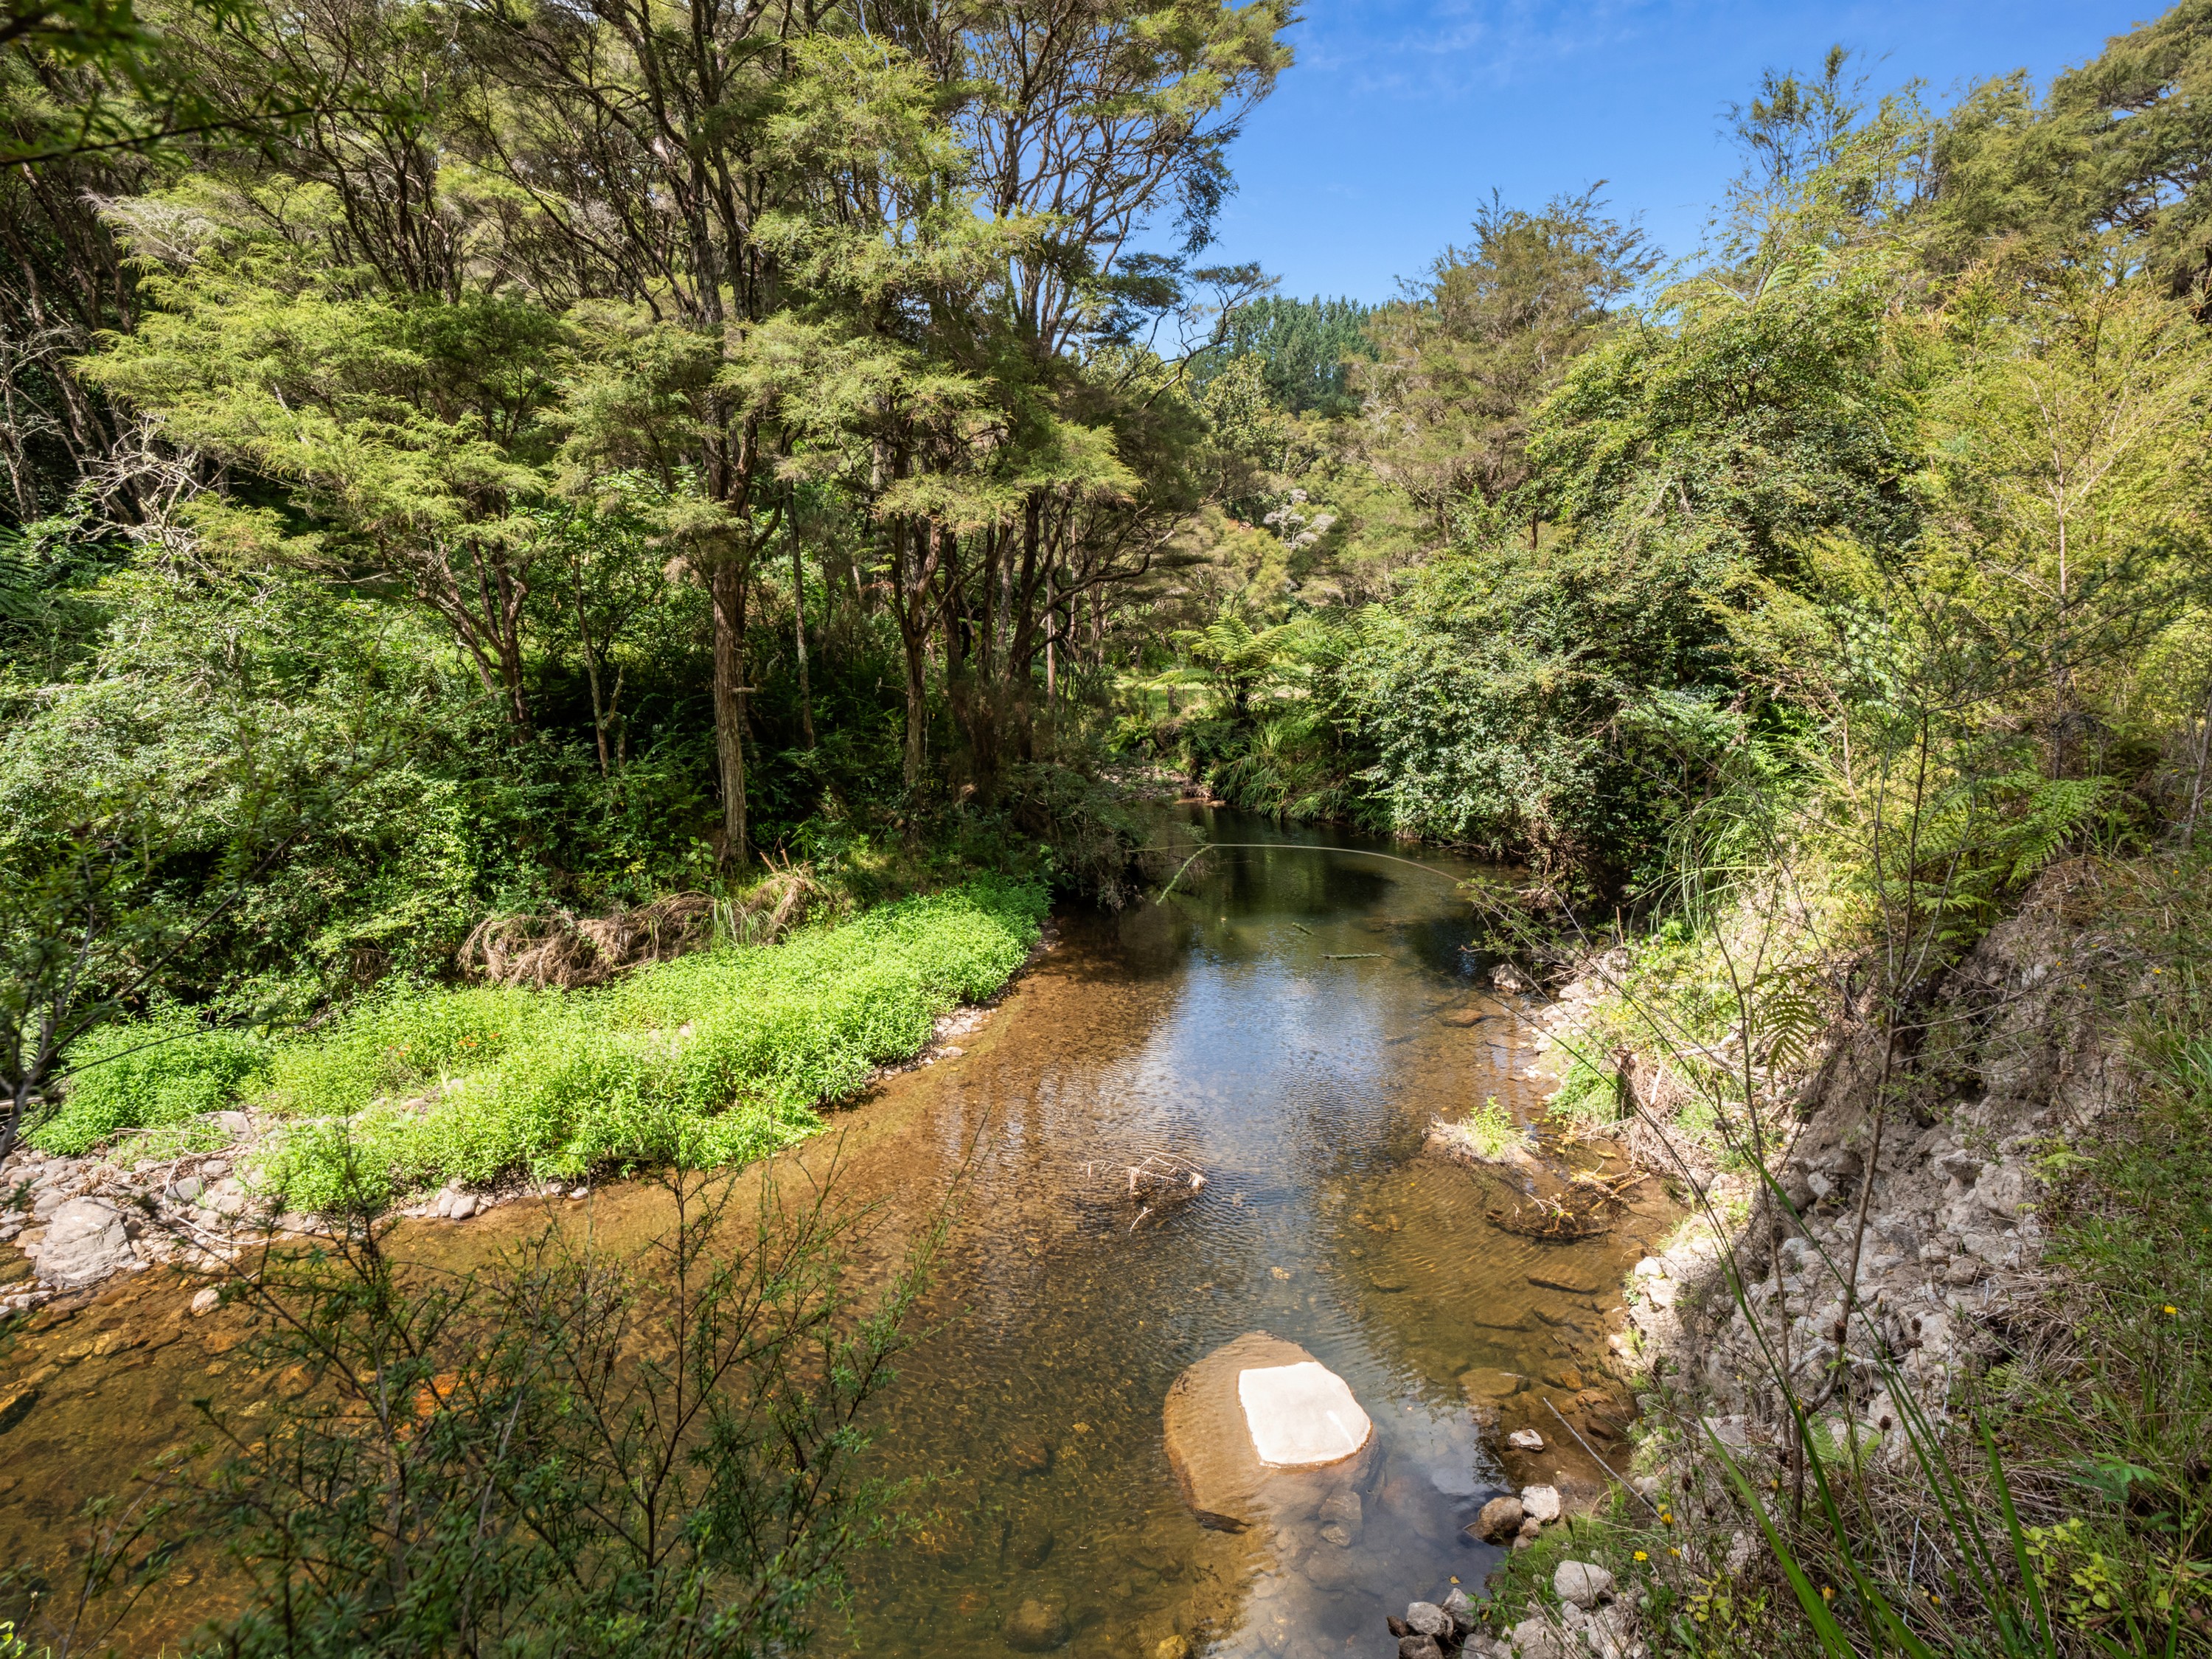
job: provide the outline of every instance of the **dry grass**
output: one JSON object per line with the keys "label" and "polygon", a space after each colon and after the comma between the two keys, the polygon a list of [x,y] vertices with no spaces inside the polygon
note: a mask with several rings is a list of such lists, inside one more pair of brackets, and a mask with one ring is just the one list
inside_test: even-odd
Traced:
{"label": "dry grass", "polygon": [[715,902],[702,894],[672,894],[638,908],[621,910],[608,917],[580,917],[565,908],[548,914],[489,916],[472,931],[459,953],[459,963],[465,975],[494,984],[571,989],[599,984],[640,963],[669,959],[707,943],[712,937]]}
{"label": "dry grass", "polygon": [[711,943],[718,934],[745,945],[772,945],[808,915],[828,893],[806,865],[793,864],[775,871],[742,895],[723,900],[696,893],[678,893],[604,917],[580,917],[569,910],[489,916],[474,929],[457,955],[465,975],[491,984],[571,989],[597,985],[644,963],[668,960]]}

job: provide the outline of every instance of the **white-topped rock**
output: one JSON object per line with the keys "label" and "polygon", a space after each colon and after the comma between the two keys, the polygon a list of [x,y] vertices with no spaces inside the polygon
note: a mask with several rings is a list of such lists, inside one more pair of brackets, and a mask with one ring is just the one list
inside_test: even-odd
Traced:
{"label": "white-topped rock", "polygon": [[[1184,1496],[1203,1524],[1237,1532],[1259,1522],[1312,1519],[1329,1497],[1366,1486],[1376,1467],[1378,1443],[1370,1419],[1341,1380],[1298,1346],[1257,1331],[1241,1336],[1187,1369],[1170,1386],[1164,1407],[1164,1445]],[[1336,1512],[1359,1513],[1346,1504],[1332,1510],[1332,1524],[1344,1525]]]}
{"label": "white-topped rock", "polygon": [[1255,1450],[1263,1463],[1274,1468],[1303,1468],[1337,1462],[1357,1454],[1373,1434],[1372,1424],[1343,1380],[1315,1360],[1296,1364],[1243,1370],[1237,1378],[1238,1395]]}

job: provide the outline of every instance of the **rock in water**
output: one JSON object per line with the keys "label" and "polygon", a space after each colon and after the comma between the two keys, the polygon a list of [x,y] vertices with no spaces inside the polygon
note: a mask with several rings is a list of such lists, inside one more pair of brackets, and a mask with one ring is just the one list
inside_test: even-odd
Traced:
{"label": "rock in water", "polygon": [[1542,1435],[1534,1429],[1523,1428],[1513,1431],[1507,1437],[1508,1445],[1513,1449],[1531,1452],[1540,1452],[1546,1448]]}
{"label": "rock in water", "polygon": [[1451,1617],[1436,1604],[1425,1601],[1415,1601],[1408,1605],[1404,1620],[1413,1632],[1427,1635],[1440,1643],[1451,1639],[1455,1632]]}
{"label": "rock in water", "polygon": [[1333,1492],[1322,1499],[1318,1510],[1322,1537],[1340,1547],[1348,1547],[1360,1540],[1364,1528],[1364,1508],[1359,1493],[1348,1488]]}
{"label": "rock in water", "polygon": [[1277,1468],[1306,1468],[1339,1462],[1359,1452],[1373,1436],[1372,1424],[1341,1379],[1312,1359],[1286,1364],[1245,1369],[1238,1374],[1237,1389],[1252,1445],[1263,1463]]}
{"label": "rock in water", "polygon": [[1241,1336],[1187,1369],[1170,1388],[1164,1406],[1164,1444],[1183,1494],[1202,1524],[1235,1533],[1261,1521],[1302,1520],[1314,1516],[1324,1498],[1337,1492],[1364,1488],[1379,1466],[1377,1443],[1371,1423],[1343,1382],[1297,1345],[1255,1331]]}
{"label": "rock in water", "polygon": [[1476,1535],[1486,1542],[1499,1543],[1518,1531],[1525,1517],[1524,1509],[1520,1498],[1509,1495],[1492,1498],[1482,1507],[1474,1527]]}
{"label": "rock in water", "polygon": [[1526,1380],[1517,1374],[1494,1368],[1478,1368],[1462,1374],[1460,1381],[1463,1392],[1471,1399],[1504,1400],[1517,1394]]}
{"label": "rock in water", "polygon": [[64,1202],[54,1211],[37,1259],[40,1276],[64,1290],[88,1285],[106,1277],[132,1259],[123,1215],[112,1206],[97,1199],[78,1198]]}
{"label": "rock in water", "polygon": [[1054,1449],[1050,1442],[1041,1437],[1030,1437],[1015,1441],[1009,1449],[1009,1461],[1014,1473],[1018,1475],[1040,1475],[1049,1473],[1054,1462]]}
{"label": "rock in water", "polygon": [[1035,1599],[1026,1599],[1007,1620],[1001,1633],[1009,1645],[1023,1652],[1043,1652],[1060,1647],[1068,1639],[1069,1632],[1062,1609],[1055,1604]]}
{"label": "rock in water", "polygon": [[1417,1633],[1401,1638],[1398,1645],[1399,1659],[1443,1659],[1443,1651],[1437,1639],[1431,1635]]}
{"label": "rock in water", "polygon": [[1025,1570],[1034,1570],[1042,1566],[1052,1553],[1055,1541],[1054,1534],[1048,1528],[1042,1528],[1023,1538],[1015,1553],[1016,1564]]}
{"label": "rock in water", "polygon": [[1525,1518],[1547,1524],[1559,1519],[1563,1512],[1562,1497],[1556,1486],[1549,1485],[1532,1485],[1522,1489],[1520,1498]]}

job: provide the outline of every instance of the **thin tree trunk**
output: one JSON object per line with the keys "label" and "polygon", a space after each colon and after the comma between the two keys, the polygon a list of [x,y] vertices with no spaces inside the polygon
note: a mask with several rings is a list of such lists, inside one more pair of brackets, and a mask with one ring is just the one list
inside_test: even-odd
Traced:
{"label": "thin tree trunk", "polygon": [[794,629],[803,741],[810,751],[817,746],[812,717],[805,609],[805,586],[802,554],[794,493],[790,504],[790,531],[793,583]]}
{"label": "thin tree trunk", "polygon": [[726,860],[740,869],[749,863],[746,782],[744,748],[747,687],[744,684],[743,647],[745,590],[744,567],[734,559],[726,557],[714,563],[709,580],[714,624],[713,690],[718,760],[723,798]]}
{"label": "thin tree trunk", "polygon": [[572,573],[580,643],[586,670],[593,714],[597,755],[603,777],[611,770],[607,737],[608,721],[603,699],[599,665],[589,626],[582,582],[580,558],[572,556]]}
{"label": "thin tree trunk", "polygon": [[892,583],[896,611],[905,661],[906,706],[902,780],[908,789],[918,787],[922,776],[926,746],[927,576],[915,530],[930,534],[928,527],[916,526],[902,518],[895,520],[890,528],[892,542]]}

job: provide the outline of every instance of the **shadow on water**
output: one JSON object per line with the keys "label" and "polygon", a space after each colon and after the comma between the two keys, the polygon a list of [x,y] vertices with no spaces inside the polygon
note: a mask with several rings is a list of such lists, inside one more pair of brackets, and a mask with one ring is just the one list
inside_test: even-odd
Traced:
{"label": "shadow on water", "polygon": [[[1391,848],[1225,812],[1198,813],[1212,838],[1280,845],[1212,852],[1189,866],[1165,902],[1060,917],[1057,943],[984,1025],[931,1065],[887,1080],[839,1118],[843,1195],[885,1206],[878,1258],[888,1264],[979,1140],[983,1150],[928,1313],[939,1332],[910,1356],[876,1413],[880,1474],[921,1480],[913,1534],[859,1566],[849,1617],[824,1633],[828,1649],[872,1655],[1005,1655],[1019,1644],[1152,1659],[1179,1638],[1221,1655],[1387,1653],[1384,1613],[1483,1578],[1498,1553],[1462,1531],[1488,1496],[1527,1479],[1602,1480],[1579,1453],[1501,1466],[1497,1436],[1523,1422],[1557,1436],[1546,1404],[1626,1417],[1622,1391],[1592,1364],[1622,1273],[1666,1221],[1656,1195],[1605,1239],[1542,1246],[1488,1225],[1485,1179],[1420,1152],[1426,1126],[1496,1097],[1524,1119],[1541,1111],[1527,1006],[1478,982],[1458,882],[1480,868],[1437,855],[1409,866],[1312,848]],[[18,1561],[47,1553],[76,1505],[188,1432],[190,1394],[225,1387],[221,1322],[177,1319],[176,1291],[137,1286],[0,1358],[0,1395],[25,1371],[44,1370],[40,1408],[8,1436],[0,1486],[0,1553]],[[1383,1459],[1357,1527],[1330,1540],[1309,1525],[1235,1536],[1200,1528],[1179,1493],[1163,1446],[1162,1399],[1182,1368],[1255,1329],[1300,1344],[1345,1378],[1376,1423]],[[528,1205],[466,1224],[410,1224],[401,1235],[422,1257],[456,1266],[538,1224]],[[1208,1175],[1200,1198],[1145,1216],[1126,1194],[1126,1167],[1152,1153],[1175,1154]],[[652,1188],[606,1187],[593,1198],[594,1224],[612,1239],[648,1235],[660,1215]],[[98,1333],[159,1310],[161,1342],[103,1358]],[[1480,1425],[1463,1379],[1501,1371],[1528,1381]],[[813,1169],[831,1155],[821,1142],[787,1158]],[[181,1629],[193,1591],[181,1585],[167,1602]]]}

